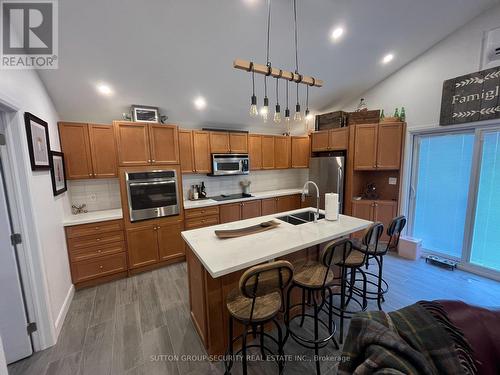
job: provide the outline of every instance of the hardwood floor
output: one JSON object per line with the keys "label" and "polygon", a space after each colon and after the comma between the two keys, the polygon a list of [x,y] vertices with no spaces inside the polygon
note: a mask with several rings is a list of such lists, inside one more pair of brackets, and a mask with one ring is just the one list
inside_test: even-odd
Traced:
{"label": "hardwood floor", "polygon": [[[9,366],[9,375],[52,375],[69,374],[88,375],[125,374],[129,375],[150,374],[223,374],[222,365],[204,360],[190,360],[181,356],[188,355],[201,359],[205,352],[189,318],[188,291],[185,262],[78,292],[71,305],[58,341],[55,346]],[[498,306],[500,302],[500,283],[457,270],[450,271],[426,264],[423,260],[411,261],[393,256],[386,256],[384,274],[390,286],[383,308],[388,311],[400,308],[420,300],[457,299],[483,306]],[[302,374],[313,373],[314,361],[288,362],[285,374]],[[278,373],[274,363],[250,362],[249,374],[271,374]],[[285,347],[286,354],[312,355],[311,351],[306,350],[289,340]],[[323,374],[336,374],[336,361],[326,361],[322,364]],[[319,354],[338,355],[331,343]],[[239,363],[235,363],[233,374],[241,373]],[[376,309],[376,303],[370,302],[370,309]]]}

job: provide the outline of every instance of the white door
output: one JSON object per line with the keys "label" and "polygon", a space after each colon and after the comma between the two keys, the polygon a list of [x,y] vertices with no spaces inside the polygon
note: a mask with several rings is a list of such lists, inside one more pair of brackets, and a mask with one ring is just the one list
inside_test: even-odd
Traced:
{"label": "white door", "polygon": [[32,351],[31,339],[27,329],[27,317],[24,300],[15,247],[11,242],[12,227],[5,185],[4,174],[4,166],[2,166],[2,159],[0,154],[0,335],[2,338],[7,363],[11,363],[31,355]]}

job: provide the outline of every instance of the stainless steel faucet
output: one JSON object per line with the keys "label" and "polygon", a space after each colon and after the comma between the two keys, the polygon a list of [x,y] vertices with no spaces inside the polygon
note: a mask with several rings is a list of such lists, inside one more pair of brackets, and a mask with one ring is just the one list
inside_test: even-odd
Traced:
{"label": "stainless steel faucet", "polygon": [[316,213],[314,213],[314,222],[317,223],[317,221],[320,215],[319,211],[320,201],[319,189],[316,183],[312,181],[306,181],[306,182],[303,187],[302,192],[301,199],[303,203],[305,200],[306,189],[310,183],[311,184],[314,185],[316,189],[317,196]]}

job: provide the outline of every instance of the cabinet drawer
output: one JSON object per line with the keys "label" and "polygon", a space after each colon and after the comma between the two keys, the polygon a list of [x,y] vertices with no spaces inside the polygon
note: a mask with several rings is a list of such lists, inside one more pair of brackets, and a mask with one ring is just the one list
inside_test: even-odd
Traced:
{"label": "cabinet drawer", "polygon": [[123,252],[126,250],[125,243],[123,242],[113,243],[108,245],[102,246],[98,246],[86,248],[81,249],[70,252],[70,260],[73,262],[85,260],[113,254]]}
{"label": "cabinet drawer", "polygon": [[72,270],[73,282],[75,283],[120,272],[127,270],[127,262],[125,253],[116,254],[105,256],[94,259],[72,263]]}
{"label": "cabinet drawer", "polygon": [[186,219],[185,224],[185,230],[200,228],[219,224],[219,217],[217,216],[207,216],[209,217],[205,217],[190,219]]}
{"label": "cabinet drawer", "polygon": [[123,229],[123,220],[115,220],[113,221],[108,221],[96,223],[79,225],[68,227],[66,229],[67,238],[79,238],[77,237],[92,235],[121,230]]}
{"label": "cabinet drawer", "polygon": [[70,251],[74,251],[89,247],[98,246],[105,244],[108,244],[116,242],[120,242],[124,241],[124,231],[115,231],[113,232],[105,233],[97,235],[87,236],[78,238],[68,239],[68,246]]}
{"label": "cabinet drawer", "polygon": [[209,207],[194,209],[185,210],[185,217],[189,219],[190,218],[198,218],[204,216],[215,215],[219,215],[219,206],[211,206],[213,207]]}

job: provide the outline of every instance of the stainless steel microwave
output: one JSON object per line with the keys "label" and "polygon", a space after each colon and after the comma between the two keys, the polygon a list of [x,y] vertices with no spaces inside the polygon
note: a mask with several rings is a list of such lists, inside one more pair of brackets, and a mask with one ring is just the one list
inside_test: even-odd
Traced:
{"label": "stainless steel microwave", "polygon": [[212,154],[212,176],[235,175],[243,175],[249,173],[249,159],[248,154]]}
{"label": "stainless steel microwave", "polygon": [[157,171],[131,172],[125,173],[130,217],[131,222],[148,219],[177,215],[179,214],[179,196],[177,178],[175,170],[159,170]]}

